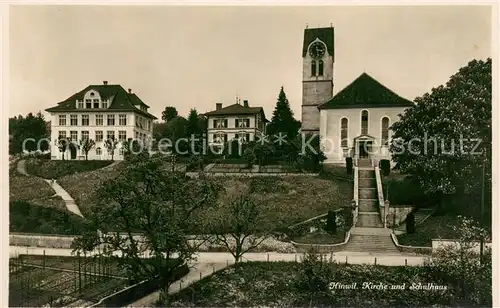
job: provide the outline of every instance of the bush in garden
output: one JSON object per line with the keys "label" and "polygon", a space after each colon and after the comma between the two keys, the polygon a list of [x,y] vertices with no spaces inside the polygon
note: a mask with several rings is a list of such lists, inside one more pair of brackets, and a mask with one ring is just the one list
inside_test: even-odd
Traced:
{"label": "bush in garden", "polygon": [[334,262],[327,262],[328,260],[322,255],[318,254],[316,250],[312,249],[306,253],[302,259],[298,275],[296,276],[295,285],[298,291],[302,293],[306,289],[311,300],[328,297],[330,292],[329,287],[330,282],[335,281],[334,277],[336,265]]}
{"label": "bush in garden", "polygon": [[352,174],[353,172],[353,164],[352,157],[346,157],[346,168],[347,174]]}
{"label": "bush in garden", "polygon": [[451,245],[439,248],[432,258],[428,258],[425,263],[425,267],[427,274],[437,283],[451,286],[451,289],[457,299],[465,302],[466,306],[479,305],[492,307],[492,260],[491,249],[486,248],[481,262],[479,253],[476,246],[478,240],[482,238],[486,241],[491,240],[488,232],[472,219],[459,216],[460,224],[451,227],[458,235],[458,245]]}
{"label": "bush in garden", "polygon": [[390,173],[390,161],[385,159],[381,160],[380,159],[379,165],[382,172],[384,176],[388,176]]}
{"label": "bush in garden", "polygon": [[328,212],[326,226],[326,231],[330,234],[335,234],[337,231],[336,215],[335,211],[331,210]]}
{"label": "bush in garden", "polygon": [[412,212],[408,214],[406,218],[406,232],[409,234],[411,234],[415,232],[415,216],[413,212]]}

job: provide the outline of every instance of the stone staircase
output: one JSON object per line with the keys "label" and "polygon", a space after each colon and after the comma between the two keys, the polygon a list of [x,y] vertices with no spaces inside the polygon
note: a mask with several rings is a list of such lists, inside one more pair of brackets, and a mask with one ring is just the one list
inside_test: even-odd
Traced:
{"label": "stone staircase", "polygon": [[397,248],[392,241],[391,236],[391,230],[384,228],[372,228],[356,227],[351,231],[351,235],[349,241],[345,247],[345,251],[354,252],[382,253],[387,254],[400,254],[400,252]]}
{"label": "stone staircase", "polygon": [[[378,207],[378,197],[375,176],[375,172],[372,167],[364,168],[359,167],[358,189],[359,207],[358,219],[355,227],[365,227],[382,228],[383,226],[382,221],[381,223]],[[367,165],[367,163],[360,159],[359,164]]]}
{"label": "stone staircase", "polygon": [[369,159],[360,159],[358,162],[358,199],[359,203],[357,223],[351,231],[351,235],[349,241],[345,247],[345,251],[354,252],[362,252],[392,254],[401,254],[392,241],[391,236],[391,230],[383,227],[378,208],[378,196],[375,175],[375,171]]}

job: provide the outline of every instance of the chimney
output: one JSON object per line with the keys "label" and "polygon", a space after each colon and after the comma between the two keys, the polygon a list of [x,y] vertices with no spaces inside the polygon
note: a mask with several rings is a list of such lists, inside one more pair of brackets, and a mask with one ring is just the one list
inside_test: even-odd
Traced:
{"label": "chimney", "polygon": [[248,102],[248,100],[244,100],[243,103],[244,103],[244,107],[249,107]]}
{"label": "chimney", "polygon": [[103,81],[103,84],[106,85],[108,84],[108,81]]}
{"label": "chimney", "polygon": [[221,110],[222,108],[222,103],[216,103],[216,110]]}
{"label": "chimney", "polygon": [[130,88],[128,89],[128,93],[132,94],[130,93],[132,93],[132,89]]}

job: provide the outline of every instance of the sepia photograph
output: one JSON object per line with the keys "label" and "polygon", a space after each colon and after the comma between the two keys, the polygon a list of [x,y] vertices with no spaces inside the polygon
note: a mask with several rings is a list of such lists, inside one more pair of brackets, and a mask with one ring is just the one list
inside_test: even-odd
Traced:
{"label": "sepia photograph", "polygon": [[67,4],[6,4],[8,18],[2,68],[8,80],[6,110],[8,117],[8,205],[8,294],[8,307],[495,307],[492,250],[495,231],[493,152],[493,104],[498,104],[498,2],[450,4],[400,5],[336,2],[311,5],[230,3],[214,5],[117,3]]}

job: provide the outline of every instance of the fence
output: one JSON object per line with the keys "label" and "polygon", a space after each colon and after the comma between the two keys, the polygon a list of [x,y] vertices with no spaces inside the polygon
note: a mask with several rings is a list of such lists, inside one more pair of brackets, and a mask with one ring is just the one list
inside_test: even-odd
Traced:
{"label": "fence", "polygon": [[116,264],[111,262],[109,258],[98,256],[89,257],[84,255],[78,255],[73,257],[47,256],[44,251],[44,255],[19,255],[9,260],[9,306],[31,307],[36,306],[51,305],[64,306],[74,302],[91,303],[128,284],[128,278],[122,274]]}

